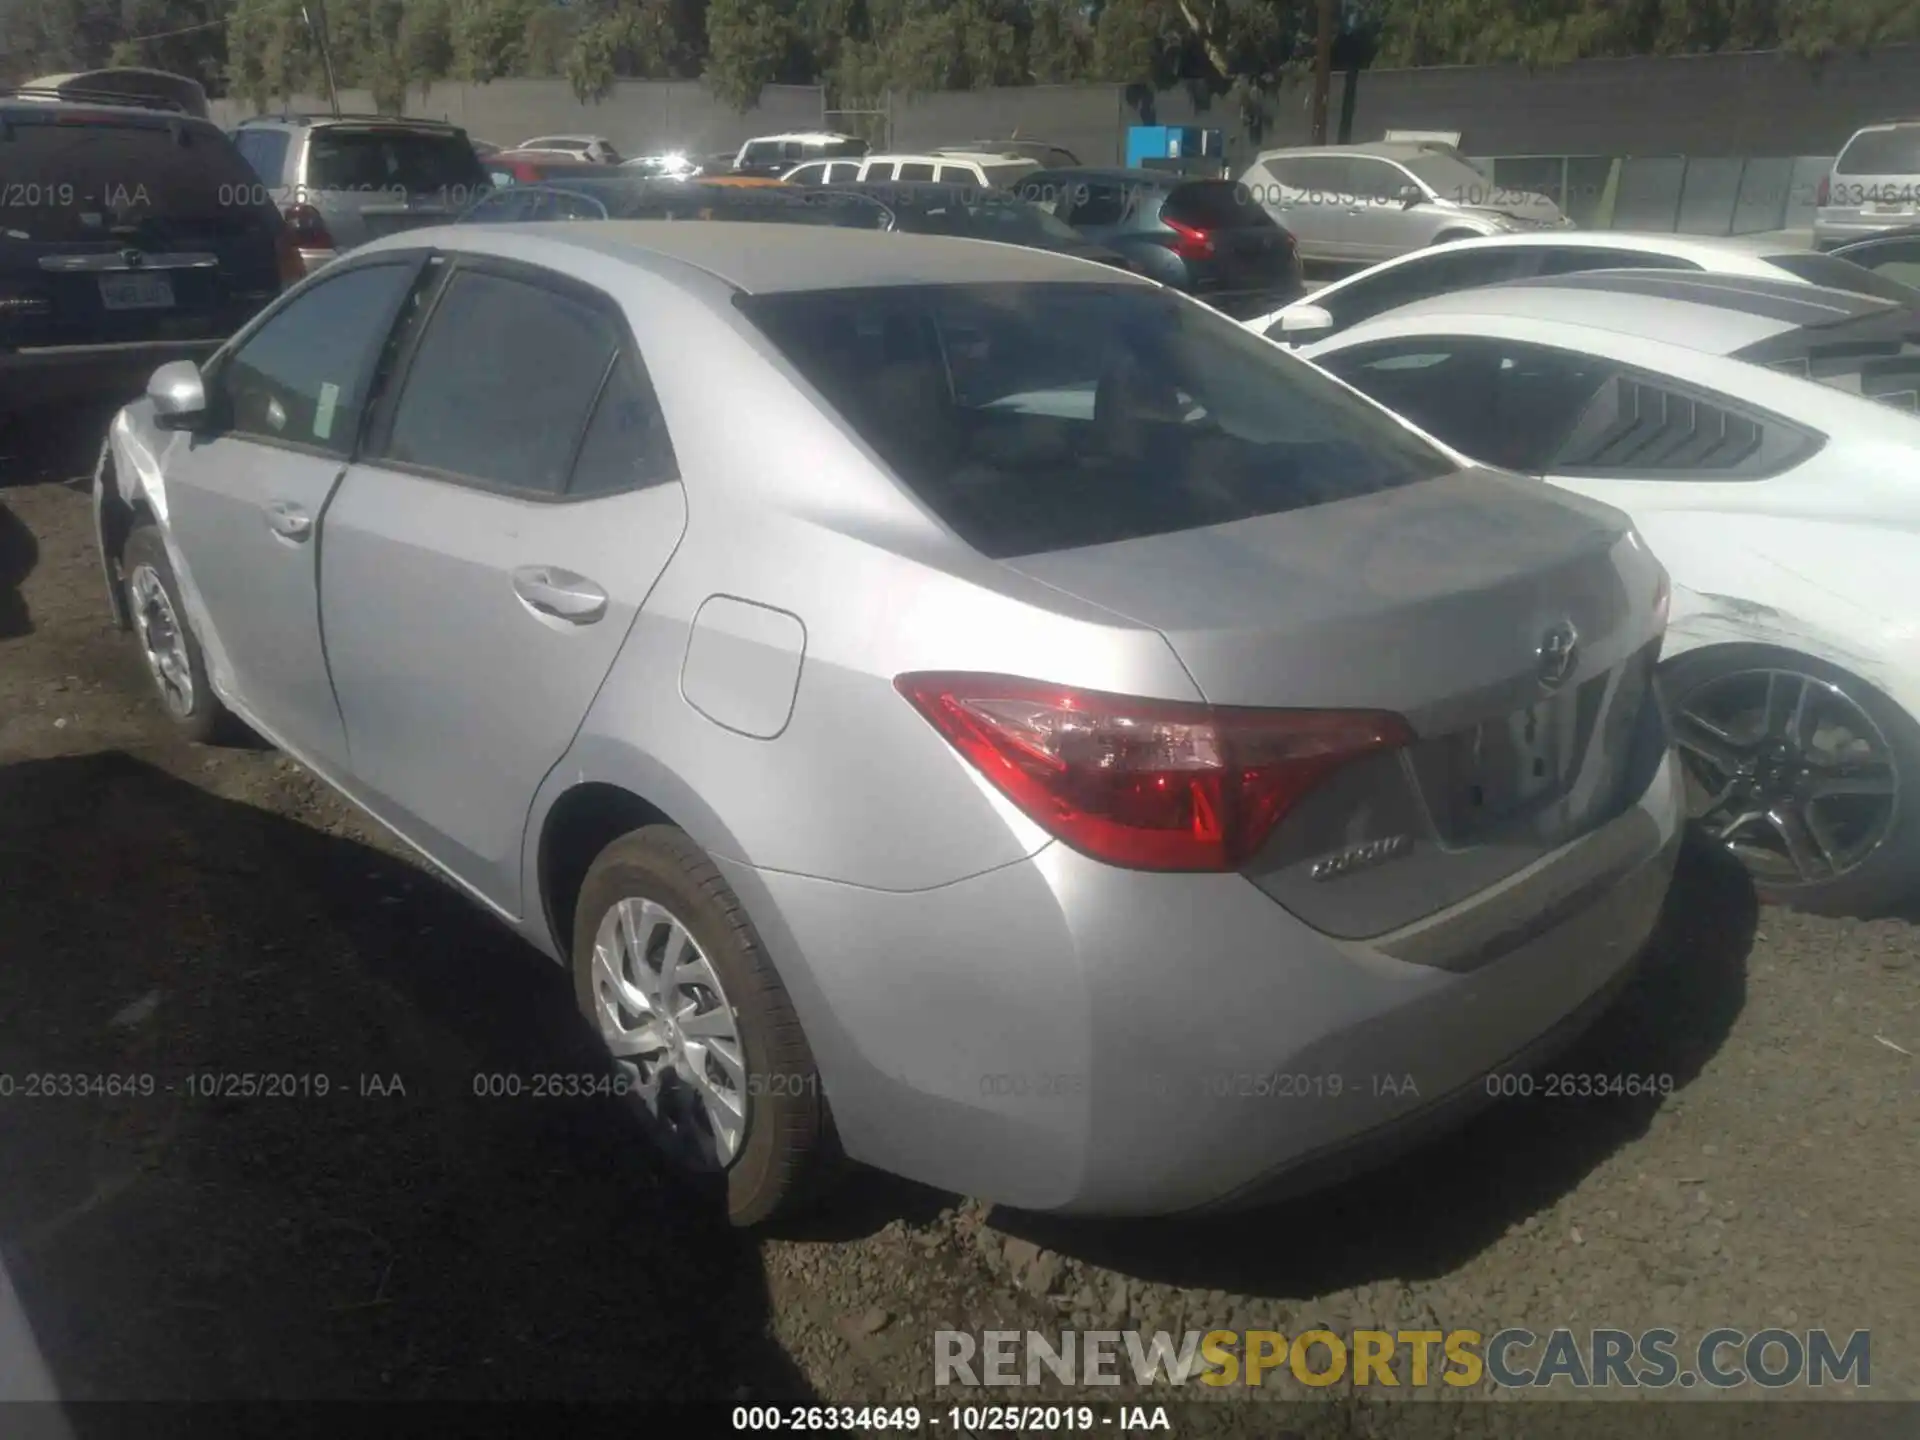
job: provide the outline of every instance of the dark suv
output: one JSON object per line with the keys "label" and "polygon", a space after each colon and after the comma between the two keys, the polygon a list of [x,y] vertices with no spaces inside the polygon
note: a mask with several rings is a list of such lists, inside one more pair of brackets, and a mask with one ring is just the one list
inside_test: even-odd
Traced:
{"label": "dark suv", "polygon": [[172,359],[202,359],[274,297],[301,269],[284,224],[231,142],[211,122],[176,111],[138,107],[123,96],[103,104],[31,89],[0,89],[0,413],[83,399],[117,400],[137,397],[154,368]]}
{"label": "dark suv", "polygon": [[1031,172],[1014,186],[1017,196],[1052,209],[1054,215],[1094,242],[1121,253],[1141,274],[1202,300],[1234,318],[1249,318],[1290,302],[1304,292],[1301,265],[1292,236],[1274,222],[1244,188],[1226,179],[1197,179],[1173,173],[1143,169],[1064,167]]}

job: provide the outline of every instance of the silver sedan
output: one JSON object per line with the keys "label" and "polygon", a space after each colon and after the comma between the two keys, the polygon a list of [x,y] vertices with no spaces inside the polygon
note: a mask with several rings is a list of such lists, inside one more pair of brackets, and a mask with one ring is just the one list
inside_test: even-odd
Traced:
{"label": "silver sedan", "polygon": [[1666,576],[1619,511],[1460,461],[1345,387],[1190,300],[1101,264],[981,242],[816,228],[615,222],[422,230],[365,247],[290,291],[203,367],[168,365],[113,423],[94,493],[113,606],[144,649],[160,700],[186,735],[207,740],[236,716],[335,786],[570,973],[644,1129],[691,1173],[721,1176],[735,1223],[757,1223],[802,1201],[844,1157],[1022,1208],[1141,1215],[1248,1203],[1432,1133],[1572,1032],[1626,974],[1663,904],[1680,824],[1675,773],[1650,678],[1665,624]]}

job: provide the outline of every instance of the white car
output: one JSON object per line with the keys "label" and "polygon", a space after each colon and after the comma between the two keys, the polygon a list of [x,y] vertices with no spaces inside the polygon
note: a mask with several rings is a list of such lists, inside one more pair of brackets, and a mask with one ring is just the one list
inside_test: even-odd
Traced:
{"label": "white car", "polygon": [[550,135],[526,140],[514,148],[519,151],[531,151],[557,154],[597,164],[620,165],[623,158],[618,150],[606,137],[595,135]]}
{"label": "white car", "polygon": [[1765,894],[1811,909],[1848,914],[1880,909],[1912,892],[1920,875],[1920,475],[1920,314],[1881,299],[1787,281],[1632,270],[1525,280],[1428,299],[1356,326],[1299,352],[1464,456],[1524,473],[1625,510],[1672,575],[1671,623],[1663,663],[1664,684],[1689,777],[1691,812],[1742,858]]}
{"label": "white car", "polygon": [[1512,280],[1601,269],[1650,268],[1769,278],[1836,287],[1920,306],[1920,291],[1839,258],[1754,237],[1703,237],[1618,231],[1514,234],[1461,240],[1416,251],[1342,278],[1285,307],[1244,322],[1249,327],[1283,344],[1297,345],[1319,340],[1392,309],[1434,296]]}
{"label": "white car", "polygon": [[866,156],[855,178],[861,183],[912,182],[934,182],[1010,190],[1025,177],[1042,169],[1038,161],[1015,153],[970,152],[953,151],[927,154],[891,154]]}

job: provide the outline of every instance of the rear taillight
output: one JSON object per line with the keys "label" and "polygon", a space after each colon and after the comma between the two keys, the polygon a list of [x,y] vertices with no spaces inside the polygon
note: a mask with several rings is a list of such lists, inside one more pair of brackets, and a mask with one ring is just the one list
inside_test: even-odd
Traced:
{"label": "rear taillight", "polygon": [[1816,206],[1823,207],[1829,204],[1831,189],[1831,175],[1822,175],[1817,186],[1816,199]]}
{"label": "rear taillight", "polygon": [[281,289],[290,286],[305,276],[306,269],[299,242],[290,225],[283,225],[276,228],[275,243],[277,266]]}
{"label": "rear taillight", "polygon": [[1215,252],[1214,242],[1209,232],[1200,228],[1162,216],[1163,221],[1173,233],[1174,239],[1170,248],[1174,254],[1186,259],[1202,260],[1214,258]]}
{"label": "rear taillight", "polygon": [[995,675],[919,673],[899,676],[895,686],[950,743],[1028,817],[1073,848],[1112,865],[1156,871],[1231,871],[1255,855],[1288,811],[1329,774],[1363,756],[1407,744],[1414,736],[1402,717],[1382,712],[1248,709],[1132,698]]}
{"label": "rear taillight", "polygon": [[319,211],[313,205],[298,203],[288,207],[284,213],[286,222],[298,249],[305,250],[323,250],[335,248],[333,240]]}

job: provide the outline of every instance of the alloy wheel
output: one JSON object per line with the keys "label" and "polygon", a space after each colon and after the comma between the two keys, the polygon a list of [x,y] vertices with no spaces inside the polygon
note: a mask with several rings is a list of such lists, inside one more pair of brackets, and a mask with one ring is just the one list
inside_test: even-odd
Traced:
{"label": "alloy wheel", "polygon": [[159,573],[147,564],[134,567],[127,584],[136,629],[144,656],[166,707],[178,717],[191,715],[195,702],[195,689],[184,631]]}
{"label": "alloy wheel", "polygon": [[1825,884],[1858,869],[1886,840],[1897,816],[1900,776],[1892,747],[1878,725],[1839,684],[1790,670],[1764,667],[1717,676],[1674,700],[1675,736],[1688,779],[1689,814],[1735,853],[1758,880],[1785,886]]}
{"label": "alloy wheel", "polygon": [[672,1156],[693,1171],[724,1170],[740,1151],[750,1118],[750,1100],[738,1020],[713,965],[685,925],[664,906],[650,899],[628,898],[610,907],[596,931],[592,967],[594,1010],[600,1033],[627,1085],[655,1122]]}

